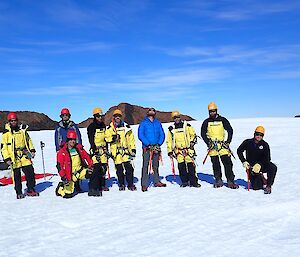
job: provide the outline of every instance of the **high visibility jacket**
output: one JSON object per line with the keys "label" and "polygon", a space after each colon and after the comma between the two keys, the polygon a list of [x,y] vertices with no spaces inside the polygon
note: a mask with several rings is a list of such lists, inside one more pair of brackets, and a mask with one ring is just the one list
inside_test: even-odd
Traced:
{"label": "high visibility jacket", "polygon": [[[210,118],[212,117],[207,118],[203,123],[201,129],[201,136],[204,141],[208,146],[210,142],[211,141],[216,142],[215,149],[210,150],[210,156],[223,155],[231,154],[229,150],[224,148],[222,142],[226,141],[226,142],[230,143],[232,139],[233,131],[232,127],[227,119],[219,115],[218,115],[214,118]],[[226,132],[227,134],[227,140],[226,137]]]}
{"label": "high visibility jacket", "polygon": [[66,141],[67,137],[67,133],[69,130],[73,130],[76,131],[77,138],[76,141],[78,144],[82,144],[81,134],[77,125],[72,121],[67,122],[69,123],[64,124],[62,120],[58,122],[55,128],[55,137],[54,135],[55,141],[56,151],[58,151],[63,145]]}
{"label": "high visibility jacket", "polygon": [[154,118],[153,122],[147,117],[145,117],[143,121],[140,124],[138,130],[138,137],[142,144],[143,149],[150,145],[154,145],[159,144],[157,145],[162,145],[165,139],[165,134],[161,124],[158,120],[159,119]]}
{"label": "high visibility jacket", "polygon": [[177,124],[175,123],[171,126],[169,127],[169,131],[167,137],[167,149],[168,153],[173,152],[175,153],[177,160],[179,163],[184,161],[188,162],[192,162],[192,159],[195,154],[195,152],[193,148],[191,148],[191,142],[196,143],[197,141],[197,137],[196,133],[194,129],[190,124],[185,121],[184,121]]}
{"label": "high visibility jacket", "polygon": [[[113,122],[112,121],[106,130],[105,135],[106,142],[108,142],[110,146],[110,152],[114,160],[115,165],[116,164],[120,164],[131,160],[131,154],[136,151],[136,147],[134,135],[132,129],[129,125],[122,121],[119,125],[117,125]],[[119,140],[115,140],[117,135],[119,135]]]}
{"label": "high visibility jacket", "polygon": [[2,136],[1,149],[2,156],[4,161],[6,162],[10,160],[13,164],[13,168],[17,168],[22,166],[26,166],[32,164],[31,160],[27,157],[26,152],[35,152],[35,150],[31,139],[27,131],[28,128],[21,124],[16,129],[12,129],[8,122],[5,126],[5,129]]}
{"label": "high visibility jacket", "polygon": [[106,154],[108,149],[107,144],[105,140],[105,133],[106,127],[104,123],[99,123],[94,120],[93,123],[90,124],[87,129],[88,133],[88,138],[91,146],[90,150],[92,157],[93,163],[99,163],[99,157],[101,163],[107,163],[107,156]]}
{"label": "high visibility jacket", "polygon": [[[65,178],[69,181],[71,180],[73,171],[72,168],[75,166],[72,164],[72,160],[70,152],[69,152],[67,144],[63,144],[65,145],[57,152],[57,168],[60,176]],[[77,164],[75,165],[77,170],[80,166],[83,168],[89,167],[90,168],[92,167],[93,163],[88,153],[84,150],[82,145],[78,144],[76,144],[75,148],[80,157],[80,161],[81,161],[80,165]]]}

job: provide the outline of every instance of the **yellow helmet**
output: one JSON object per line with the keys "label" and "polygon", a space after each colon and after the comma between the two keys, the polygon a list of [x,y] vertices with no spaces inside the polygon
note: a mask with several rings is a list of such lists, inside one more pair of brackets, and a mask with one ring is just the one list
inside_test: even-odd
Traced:
{"label": "yellow helmet", "polygon": [[93,115],[98,114],[103,115],[103,112],[101,108],[97,107],[93,109]]}
{"label": "yellow helmet", "polygon": [[173,118],[177,116],[180,116],[180,112],[178,111],[173,111],[171,115],[172,119]]}
{"label": "yellow helmet", "polygon": [[217,110],[218,109],[217,106],[214,102],[210,102],[208,106],[208,110]]}
{"label": "yellow helmet", "polygon": [[118,115],[124,116],[123,115],[123,114],[121,110],[118,109],[114,110],[113,115],[113,116]]}
{"label": "yellow helmet", "polygon": [[255,132],[256,132],[260,133],[265,134],[265,128],[262,126],[257,126],[255,130]]}

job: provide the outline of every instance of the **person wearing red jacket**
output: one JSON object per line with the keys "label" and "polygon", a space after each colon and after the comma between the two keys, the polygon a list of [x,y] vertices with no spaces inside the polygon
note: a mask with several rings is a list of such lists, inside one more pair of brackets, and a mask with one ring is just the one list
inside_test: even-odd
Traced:
{"label": "person wearing red jacket", "polygon": [[[89,155],[83,148],[81,144],[76,143],[76,138],[77,136],[75,131],[71,130],[67,132],[67,140],[63,147],[57,152],[57,168],[62,181],[58,185],[56,189],[56,195],[65,198],[70,198],[74,196],[75,186],[76,181],[90,178],[92,171],[93,163]],[[98,188],[93,188],[94,183],[89,182],[89,196],[102,196],[102,194]]]}

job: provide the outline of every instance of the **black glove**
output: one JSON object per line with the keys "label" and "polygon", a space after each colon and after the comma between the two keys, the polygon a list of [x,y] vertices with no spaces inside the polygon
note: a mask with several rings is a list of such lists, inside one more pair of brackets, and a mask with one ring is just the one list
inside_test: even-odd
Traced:
{"label": "black glove", "polygon": [[168,155],[169,157],[174,158],[175,158],[175,156],[173,152],[169,152]]}
{"label": "black glove", "polygon": [[159,144],[157,144],[153,146],[153,149],[155,153],[160,153],[161,152],[161,148]]}
{"label": "black glove", "polygon": [[65,176],[64,176],[62,177],[61,178],[61,179],[64,185],[67,185],[69,182]]}
{"label": "black glove", "polygon": [[131,152],[130,156],[131,154],[131,157],[136,157],[136,149],[132,149]]}

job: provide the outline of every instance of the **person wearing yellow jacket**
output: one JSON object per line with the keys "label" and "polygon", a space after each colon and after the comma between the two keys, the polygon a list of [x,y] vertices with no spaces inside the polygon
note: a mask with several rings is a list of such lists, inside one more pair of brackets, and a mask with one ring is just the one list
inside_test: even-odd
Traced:
{"label": "person wearing yellow jacket", "polygon": [[[11,168],[15,191],[16,191],[17,199],[21,199],[26,196],[37,196],[40,194],[35,191],[35,183],[36,185],[34,170],[31,159],[35,157],[35,150],[31,139],[27,131],[28,127],[18,123],[18,118],[16,112],[10,112],[7,117],[8,123],[5,125],[5,129],[2,136],[1,148],[1,152],[4,160]],[[26,178],[27,191],[26,194],[23,194],[22,189],[21,172],[21,168],[24,173]]]}
{"label": "person wearing yellow jacket", "polygon": [[105,177],[108,165],[108,148],[107,143],[105,140],[105,133],[106,127],[104,121],[105,116],[101,108],[97,107],[93,109],[93,115],[94,119],[92,123],[89,125],[87,129],[90,146],[90,152],[93,162],[93,172],[92,177],[95,177],[94,181],[97,185],[101,191],[109,191],[109,189],[106,185],[106,181]]}
{"label": "person wearing yellow jacket", "polygon": [[[128,189],[132,191],[136,190],[134,183],[134,169],[131,162],[136,155],[136,148],[134,135],[131,127],[126,123],[122,119],[123,114],[121,110],[117,109],[113,113],[112,121],[105,131],[105,138],[107,143],[108,141],[110,148],[110,152],[114,162],[118,179],[119,188],[120,192],[125,190],[125,175],[128,186]],[[126,172],[124,176],[124,168]]]}
{"label": "person wearing yellow jacket", "polygon": [[194,146],[197,142],[197,136],[195,131],[193,127],[187,122],[182,120],[178,111],[172,111],[172,119],[174,120],[174,124],[169,127],[169,131],[167,137],[167,147],[168,155],[172,158],[176,158],[178,163],[178,168],[180,176],[182,182],[181,187],[191,186],[192,187],[199,187],[201,186],[198,182],[195,169],[194,158],[196,154],[195,151]]}
{"label": "person wearing yellow jacket", "polygon": [[214,102],[210,102],[208,106],[209,116],[203,123],[201,129],[201,136],[208,148],[209,154],[211,158],[215,180],[214,186],[215,188],[222,187],[223,183],[220,163],[219,158],[220,158],[224,166],[225,171],[225,175],[228,183],[228,187],[232,189],[236,189],[239,187],[234,181],[233,165],[231,159],[232,154],[229,145],[231,142],[233,134],[233,130],[228,120],[224,117],[218,114],[218,110],[217,106]]}

